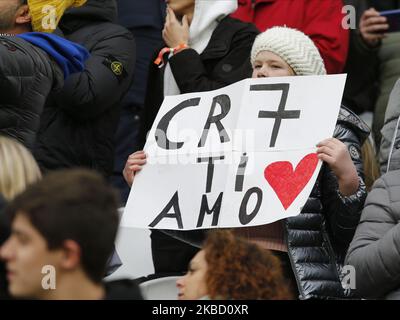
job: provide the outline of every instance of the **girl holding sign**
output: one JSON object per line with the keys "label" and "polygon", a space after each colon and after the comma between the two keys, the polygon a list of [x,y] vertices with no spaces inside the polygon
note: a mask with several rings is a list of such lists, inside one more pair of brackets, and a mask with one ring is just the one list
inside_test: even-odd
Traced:
{"label": "girl holding sign", "polygon": [[[267,249],[273,250],[280,259],[286,271],[286,275],[291,278],[293,287],[297,287],[300,299],[319,298],[345,298],[350,296],[351,292],[342,286],[340,273],[348,246],[352,239],[357,226],[367,193],[363,179],[364,175],[361,154],[361,146],[369,134],[369,129],[357,116],[342,106],[339,116],[333,138],[328,138],[317,145],[318,158],[325,162],[310,197],[299,216],[293,217],[264,226],[236,229],[236,232],[258,243]],[[314,43],[303,33],[294,29],[279,27],[270,29],[258,36],[252,48],[251,59],[253,67],[253,77],[266,77],[318,75],[326,75],[323,61]]]}
{"label": "girl holding sign", "polygon": [[[351,293],[342,287],[340,272],[347,249],[357,226],[367,193],[363,179],[364,175],[361,153],[361,146],[369,134],[369,128],[354,114],[343,107],[340,112],[333,138],[329,138],[319,143],[317,151],[319,157],[324,163],[311,195],[300,215],[270,224],[258,227],[241,228],[234,230],[239,234],[262,245],[265,249],[273,250],[280,259],[288,278],[292,279],[293,290],[303,299],[316,298],[346,298]],[[251,60],[253,67],[253,77],[266,77],[318,75],[326,75],[323,61],[314,43],[302,32],[290,28],[276,27],[261,34],[255,41],[251,54]],[[132,184],[134,175],[145,162],[145,153],[139,152],[129,156],[124,173],[127,180]],[[189,234],[185,234],[185,240],[188,240]]]}

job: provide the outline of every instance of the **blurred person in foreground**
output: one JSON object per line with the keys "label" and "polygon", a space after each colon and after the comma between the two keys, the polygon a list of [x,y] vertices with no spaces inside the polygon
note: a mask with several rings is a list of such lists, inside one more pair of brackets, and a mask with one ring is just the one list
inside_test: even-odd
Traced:
{"label": "blurred person in foreground", "polygon": [[5,260],[10,293],[14,298],[54,300],[143,299],[136,283],[130,280],[121,280],[107,283],[103,283],[107,262],[112,252],[119,222],[118,210],[118,199],[115,193],[98,174],[83,170],[68,170],[50,174],[41,181],[27,188],[27,190],[12,200],[5,211],[12,223],[11,234],[0,250],[0,258]]}
{"label": "blurred person in foreground", "polygon": [[190,262],[188,273],[177,281],[178,292],[178,299],[183,300],[207,299],[240,300],[287,300],[295,298],[290,291],[290,287],[284,277],[279,259],[269,251],[264,250],[257,245],[237,237],[228,230],[211,230],[202,248]]}
{"label": "blurred person in foreground", "polygon": [[[41,174],[38,165],[29,151],[21,144],[17,141],[8,137],[0,136],[0,247],[6,240],[10,233],[10,229],[9,222],[4,213],[7,202],[12,200],[17,195],[25,190],[27,186],[41,179]],[[0,260],[0,299],[9,299],[8,288],[8,283],[6,277],[6,271],[4,263]]]}

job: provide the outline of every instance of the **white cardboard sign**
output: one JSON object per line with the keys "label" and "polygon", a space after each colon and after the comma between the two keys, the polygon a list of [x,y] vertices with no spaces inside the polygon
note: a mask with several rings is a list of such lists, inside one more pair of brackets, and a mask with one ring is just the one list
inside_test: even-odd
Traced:
{"label": "white cardboard sign", "polygon": [[333,135],[340,107],[346,76],[342,75],[289,77],[244,80],[219,90],[166,97],[149,134],[145,148],[148,158],[143,170],[136,176],[121,222],[122,226],[129,227],[182,230],[213,228],[253,226],[271,223],[300,213],[313,188],[322,164],[316,156],[316,144]]}

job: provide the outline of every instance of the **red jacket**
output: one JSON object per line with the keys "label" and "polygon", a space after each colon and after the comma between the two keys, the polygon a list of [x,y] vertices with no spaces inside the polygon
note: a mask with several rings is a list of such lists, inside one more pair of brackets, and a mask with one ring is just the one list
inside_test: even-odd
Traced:
{"label": "red jacket", "polygon": [[342,72],[346,62],[349,42],[349,30],[342,28],[342,22],[344,15],[342,12],[343,0],[238,0],[239,4],[239,8],[232,16],[246,22],[253,22],[259,30],[264,31],[269,28],[275,26],[286,26],[300,30],[309,36],[314,41],[320,52],[324,60],[327,71],[330,74]]}

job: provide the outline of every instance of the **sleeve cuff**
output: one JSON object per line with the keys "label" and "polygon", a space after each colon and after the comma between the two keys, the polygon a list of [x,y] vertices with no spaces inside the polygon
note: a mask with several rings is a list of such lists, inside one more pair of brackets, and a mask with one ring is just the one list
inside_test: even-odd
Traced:
{"label": "sleeve cuff", "polygon": [[337,193],[339,198],[345,206],[352,207],[359,207],[360,209],[361,210],[365,202],[367,195],[367,191],[366,186],[363,179],[360,177],[358,177],[359,181],[359,186],[356,192],[353,194],[349,196],[345,196],[340,193],[339,189],[338,188]]}

